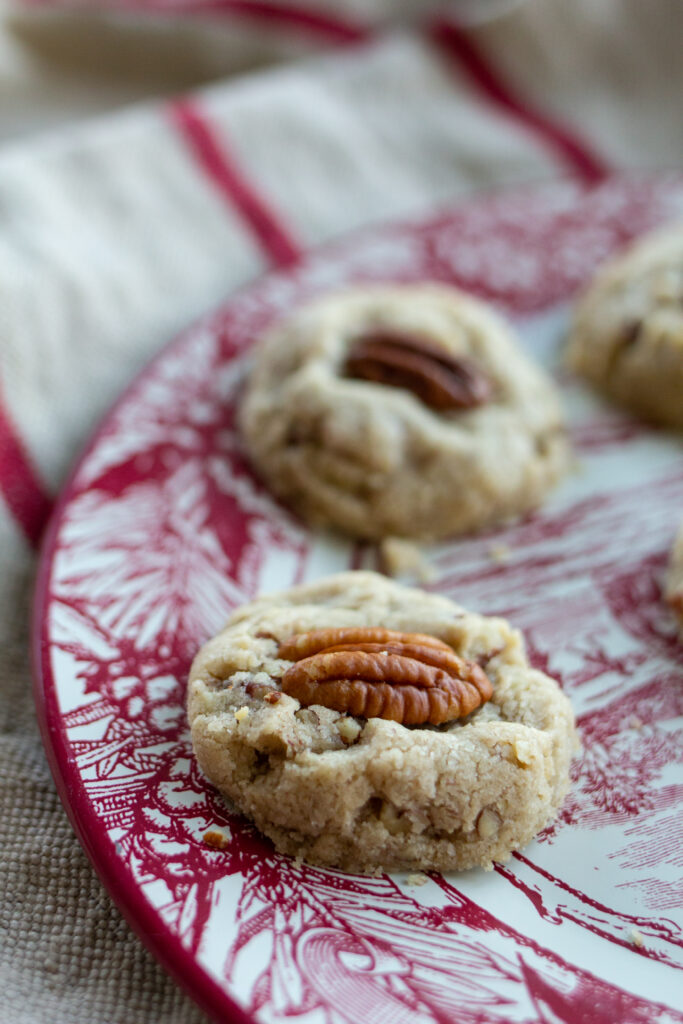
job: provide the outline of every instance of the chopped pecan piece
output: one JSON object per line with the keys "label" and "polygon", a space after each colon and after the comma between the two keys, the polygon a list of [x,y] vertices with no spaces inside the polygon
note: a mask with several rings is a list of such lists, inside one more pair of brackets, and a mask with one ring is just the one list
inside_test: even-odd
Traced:
{"label": "chopped pecan piece", "polygon": [[244,688],[246,693],[250,696],[264,701],[270,704],[274,704],[280,701],[281,695],[280,691],[263,683],[252,680],[247,682]]}
{"label": "chopped pecan piece", "polygon": [[230,839],[224,830],[213,828],[204,833],[203,838],[206,845],[216,850],[226,850],[230,844]]}
{"label": "chopped pecan piece", "polygon": [[492,686],[487,676],[479,666],[460,657],[448,644],[429,635],[404,633],[376,628],[344,628],[313,631],[291,637],[280,645],[279,656],[294,661],[282,676],[282,690],[305,706],[315,704],[366,718],[378,717],[412,725],[429,723],[436,725],[468,715],[492,696]]}
{"label": "chopped pecan piece", "polygon": [[614,345],[609,356],[609,374],[615,372],[617,365],[623,356],[636,345],[636,343],[640,340],[643,328],[643,321],[640,319],[630,319],[622,324],[620,329],[617,333]]}
{"label": "chopped pecan piece", "polygon": [[345,370],[348,376],[410,390],[425,404],[439,411],[454,409],[469,409],[485,403],[490,399],[492,390],[490,381],[474,361],[464,356],[457,356],[418,336],[406,335],[386,331],[363,335],[353,345],[347,358]]}

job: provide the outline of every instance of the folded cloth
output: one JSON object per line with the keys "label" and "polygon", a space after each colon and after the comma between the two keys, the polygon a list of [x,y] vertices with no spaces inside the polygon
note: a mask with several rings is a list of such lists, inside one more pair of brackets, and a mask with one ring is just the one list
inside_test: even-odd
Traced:
{"label": "folded cloth", "polygon": [[19,134],[114,107],[131,100],[186,89],[206,81],[301,57],[332,48],[354,45],[374,35],[384,24],[412,24],[445,9],[455,10],[460,18],[477,21],[488,20],[524,0],[0,0],[0,96],[4,101],[0,138]]}
{"label": "folded cloth", "polygon": [[34,723],[26,654],[28,601],[35,552],[52,501],[76,452],[106,407],[151,353],[194,317],[263,270],[296,261],[307,248],[355,227],[418,213],[483,187],[569,175],[590,183],[603,179],[612,166],[657,166],[679,162],[682,145],[677,98],[681,95],[678,50],[683,9],[665,0],[650,3],[535,0],[469,32],[447,23],[407,34],[371,35],[342,50],[240,78],[187,96],[143,106],[30,142],[7,143],[0,152],[0,437],[0,864],[6,889],[0,933],[0,979],[8,1024],[47,1022],[191,1022],[202,1018],[135,940],[98,884],[59,806]]}

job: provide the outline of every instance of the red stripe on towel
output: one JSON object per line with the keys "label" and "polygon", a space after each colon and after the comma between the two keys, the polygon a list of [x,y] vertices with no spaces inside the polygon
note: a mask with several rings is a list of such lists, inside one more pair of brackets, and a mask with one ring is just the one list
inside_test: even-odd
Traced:
{"label": "red stripe on towel", "polygon": [[595,184],[605,179],[611,173],[608,165],[592,150],[590,146],[563,125],[536,110],[520,98],[501,77],[465,31],[449,20],[439,19],[433,25],[432,33],[436,41],[450,57],[457,61],[470,77],[482,95],[517,120],[558,156],[580,178],[588,184]]}
{"label": "red stripe on towel", "polygon": [[51,499],[37,476],[27,452],[11,420],[0,394],[0,491],[10,512],[32,546],[37,546],[52,507]]}
{"label": "red stripe on towel", "polygon": [[213,129],[195,104],[187,100],[178,100],[169,105],[170,115],[200,167],[219,192],[236,208],[250,228],[268,258],[275,266],[282,267],[296,262],[301,254],[299,247],[291,237],[274,212],[248,181],[241,170],[236,165],[223,138],[219,141]]}

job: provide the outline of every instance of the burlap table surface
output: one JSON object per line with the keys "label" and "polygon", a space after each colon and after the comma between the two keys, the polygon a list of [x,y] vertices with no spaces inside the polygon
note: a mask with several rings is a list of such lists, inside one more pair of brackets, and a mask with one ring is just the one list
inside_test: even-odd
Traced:
{"label": "burlap table surface", "polygon": [[[679,167],[683,150],[681,111],[683,6],[676,1],[529,0],[465,30],[419,23],[391,25],[391,4],[324,1],[315,10],[363,31],[314,31],[298,17],[273,19],[263,4],[254,23],[240,10],[216,20],[162,21],[50,11],[13,13],[0,35],[0,317],[0,869],[3,885],[0,924],[0,1020],[18,1024],[41,1022],[197,1022],[203,1016],[143,949],[103,890],[71,830],[49,773],[34,716],[28,655],[30,599],[40,538],[51,504],[79,447],[114,397],[155,349],[200,313],[270,266],[287,263],[311,246],[361,225],[418,213],[483,187],[572,175],[593,183],[617,168]],[[230,78],[179,99],[168,96],[220,75]],[[413,17],[438,5],[405,3],[399,12]],[[146,101],[96,120],[91,115],[134,100]]]}

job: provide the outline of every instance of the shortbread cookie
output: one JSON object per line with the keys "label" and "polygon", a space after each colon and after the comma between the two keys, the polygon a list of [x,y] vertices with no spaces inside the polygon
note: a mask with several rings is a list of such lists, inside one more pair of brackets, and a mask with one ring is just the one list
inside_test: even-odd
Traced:
{"label": "shortbread cookie", "polygon": [[273,492],[313,525],[331,525],[366,539],[389,537],[437,538],[493,525],[535,507],[568,466],[568,451],[556,391],[550,380],[522,353],[506,325],[482,303],[454,289],[433,285],[360,288],[326,298],[302,309],[270,331],[259,345],[240,420],[250,459]]}
{"label": "shortbread cookie", "polygon": [[665,597],[672,608],[678,619],[681,638],[683,639],[683,522],[680,527],[672,548],[665,587]]}
{"label": "shortbread cookie", "polygon": [[554,818],[569,787],[569,762],[577,744],[571,707],[555,681],[529,666],[521,636],[503,620],[469,613],[448,599],[406,587],[370,572],[348,572],[254,601],[234,614],[223,631],[200,650],[191,669],[188,708],[195,754],[208,779],[273,841],[278,850],[319,864],[360,871],[378,869],[464,869],[506,859]]}
{"label": "shortbread cookie", "polygon": [[602,267],[578,304],[568,345],[568,361],[572,368],[587,378],[608,396],[650,422],[683,429],[683,224],[648,235]]}

